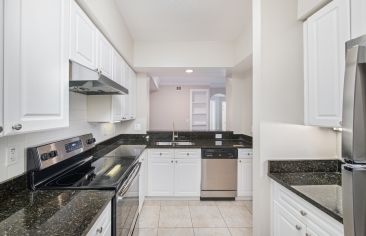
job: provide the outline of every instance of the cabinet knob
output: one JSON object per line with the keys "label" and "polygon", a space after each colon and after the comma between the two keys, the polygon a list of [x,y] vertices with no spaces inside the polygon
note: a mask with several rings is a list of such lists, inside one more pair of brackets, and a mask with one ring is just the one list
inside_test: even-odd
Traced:
{"label": "cabinet knob", "polygon": [[242,160],[239,160],[239,163],[242,163]]}
{"label": "cabinet knob", "polygon": [[178,163],[178,161],[175,162]]}
{"label": "cabinet knob", "polygon": [[188,156],[191,154],[187,153],[187,157]]}
{"label": "cabinet knob", "polygon": [[171,163],[175,162],[173,161],[172,159]]}
{"label": "cabinet knob", "polygon": [[103,231],[103,227],[101,227],[97,229],[97,233],[101,234]]}
{"label": "cabinet knob", "polygon": [[300,231],[302,228],[301,226],[297,225],[296,224],[295,228]]}
{"label": "cabinet knob", "polygon": [[306,216],[307,214],[305,211],[301,210],[300,209],[300,213],[302,216]]}
{"label": "cabinet knob", "polygon": [[162,153],[160,151],[159,155],[162,156]]}
{"label": "cabinet knob", "polygon": [[22,125],[20,124],[16,124],[12,126],[12,129],[15,130],[21,130],[22,129]]}
{"label": "cabinet knob", "polygon": [[311,234],[309,233],[304,234],[307,236],[311,236]]}

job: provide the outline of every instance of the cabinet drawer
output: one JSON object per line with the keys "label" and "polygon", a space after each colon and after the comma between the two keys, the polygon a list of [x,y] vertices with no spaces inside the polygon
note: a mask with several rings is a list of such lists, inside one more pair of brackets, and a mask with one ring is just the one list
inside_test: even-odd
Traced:
{"label": "cabinet drawer", "polygon": [[201,149],[175,149],[175,158],[200,158],[201,156]]}
{"label": "cabinet drawer", "polygon": [[160,157],[158,158],[163,157],[172,158],[174,155],[174,150],[172,149],[153,149],[149,150],[149,157],[155,158],[153,157]]}
{"label": "cabinet drawer", "polygon": [[104,236],[111,235],[111,204],[110,202],[107,206],[96,221],[88,233],[87,236],[99,236],[103,235]]}
{"label": "cabinet drawer", "polygon": [[251,149],[238,149],[238,158],[252,158],[253,154],[253,150]]}
{"label": "cabinet drawer", "polygon": [[289,190],[283,187],[276,183],[273,183],[274,187],[273,193],[274,201],[281,205],[285,209],[298,218],[304,223],[309,226],[312,226],[312,228],[320,228],[328,233],[322,235],[337,236],[343,235],[343,225],[325,213],[308,202],[304,200]]}

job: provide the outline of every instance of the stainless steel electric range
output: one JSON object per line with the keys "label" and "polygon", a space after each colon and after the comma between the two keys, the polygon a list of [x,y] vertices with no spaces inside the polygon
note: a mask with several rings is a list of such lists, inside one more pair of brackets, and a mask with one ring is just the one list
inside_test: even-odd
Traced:
{"label": "stainless steel electric range", "polygon": [[92,134],[85,135],[36,146],[27,149],[28,187],[33,190],[58,190],[62,189],[89,190],[111,190],[115,191],[115,196],[112,201],[112,235],[127,236],[132,234],[138,214],[139,204],[139,173],[141,166],[138,158],[145,148],[145,145],[123,145],[111,147],[107,146],[101,150],[95,147],[95,139]]}

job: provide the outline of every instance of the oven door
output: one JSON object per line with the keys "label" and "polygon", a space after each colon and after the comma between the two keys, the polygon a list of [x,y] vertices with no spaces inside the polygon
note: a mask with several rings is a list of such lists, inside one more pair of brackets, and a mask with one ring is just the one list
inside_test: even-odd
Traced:
{"label": "oven door", "polygon": [[139,174],[141,166],[141,163],[137,163],[133,170],[131,172],[118,192],[116,198],[116,235],[121,236],[131,236],[133,232],[138,215],[139,203]]}

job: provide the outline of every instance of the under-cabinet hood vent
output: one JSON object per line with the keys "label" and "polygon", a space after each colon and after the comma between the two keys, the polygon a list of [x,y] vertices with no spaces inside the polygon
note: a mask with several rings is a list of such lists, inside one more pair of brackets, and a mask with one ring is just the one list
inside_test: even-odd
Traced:
{"label": "under-cabinet hood vent", "polygon": [[111,79],[105,76],[97,70],[92,70],[75,62],[70,61],[70,78],[69,85],[70,91],[87,95],[124,95],[128,94],[128,89],[117,83]]}

